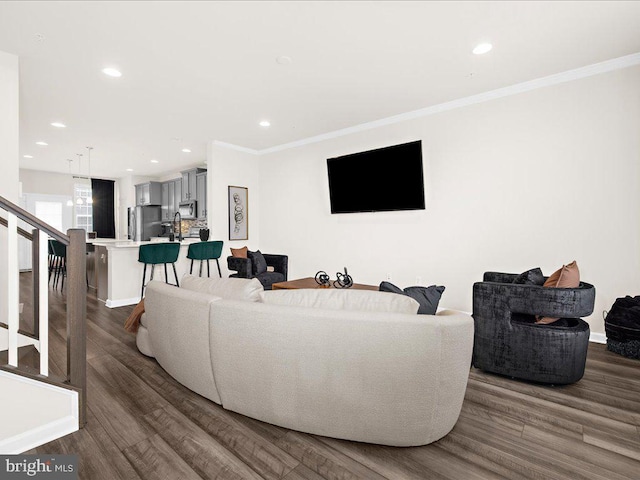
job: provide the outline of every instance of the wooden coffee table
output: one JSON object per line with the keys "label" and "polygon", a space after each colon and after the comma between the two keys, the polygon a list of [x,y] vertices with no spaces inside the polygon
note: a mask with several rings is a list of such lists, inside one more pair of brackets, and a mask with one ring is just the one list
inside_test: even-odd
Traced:
{"label": "wooden coffee table", "polygon": [[[323,287],[318,284],[313,277],[299,279],[290,281],[273,283],[272,288],[273,290],[286,289],[305,289],[328,288],[334,288],[332,279],[330,287]],[[354,283],[349,289],[378,291],[379,287],[378,286]]]}

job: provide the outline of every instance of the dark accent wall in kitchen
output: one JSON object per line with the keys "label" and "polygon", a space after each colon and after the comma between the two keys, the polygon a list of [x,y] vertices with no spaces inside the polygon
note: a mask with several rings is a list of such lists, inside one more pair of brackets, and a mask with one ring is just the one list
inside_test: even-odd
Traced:
{"label": "dark accent wall in kitchen", "polygon": [[98,238],[115,238],[115,218],[114,181],[110,180],[95,179],[91,179],[93,204],[93,229],[96,233]]}

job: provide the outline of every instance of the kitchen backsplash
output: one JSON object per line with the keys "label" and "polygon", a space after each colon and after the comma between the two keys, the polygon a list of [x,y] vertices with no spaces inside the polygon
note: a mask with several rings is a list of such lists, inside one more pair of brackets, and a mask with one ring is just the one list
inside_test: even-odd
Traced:
{"label": "kitchen backsplash", "polygon": [[201,220],[183,220],[182,223],[182,232],[183,236],[188,234],[189,233],[189,229],[193,227],[198,228],[207,228],[207,221]]}

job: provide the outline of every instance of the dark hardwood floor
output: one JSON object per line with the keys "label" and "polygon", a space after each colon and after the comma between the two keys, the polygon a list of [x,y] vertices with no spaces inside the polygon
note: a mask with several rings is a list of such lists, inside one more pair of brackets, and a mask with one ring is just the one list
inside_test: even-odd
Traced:
{"label": "dark hardwood floor", "polygon": [[[590,344],[586,376],[577,384],[560,387],[539,386],[472,370],[461,416],[453,431],[438,442],[418,448],[396,448],[351,442],[301,433],[270,425],[230,412],[192,392],[173,380],[157,363],[136,351],[135,338],[121,327],[132,308],[107,309],[90,294],[88,301],[88,423],[84,429],[35,449],[31,453],[75,453],[80,457],[80,478],[89,480],[108,479],[314,479],[519,479],[640,479],[640,361],[628,359],[607,351],[604,345]],[[61,372],[65,361],[64,294],[51,291],[51,370]]]}

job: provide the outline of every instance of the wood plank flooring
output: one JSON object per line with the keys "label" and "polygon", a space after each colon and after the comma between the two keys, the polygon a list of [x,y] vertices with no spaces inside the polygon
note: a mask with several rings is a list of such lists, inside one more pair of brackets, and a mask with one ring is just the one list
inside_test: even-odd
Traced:
{"label": "wood plank flooring", "polygon": [[[90,294],[88,301],[88,421],[85,429],[35,449],[32,453],[74,453],[80,456],[80,478],[90,480],[109,479],[284,479],[288,480],[353,479],[593,479],[640,479],[640,362],[608,352],[604,345],[590,344],[586,376],[577,384],[560,387],[539,386],[489,374],[472,369],[461,417],[452,432],[439,441],[423,447],[397,448],[352,442],[301,433],[260,422],[226,410],[181,386],[154,361],[137,352],[135,338],[121,327],[132,308],[107,309]],[[65,364],[64,293],[50,291],[52,360],[52,371],[60,371]]]}

